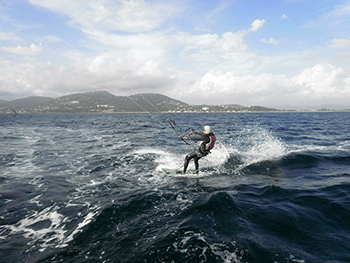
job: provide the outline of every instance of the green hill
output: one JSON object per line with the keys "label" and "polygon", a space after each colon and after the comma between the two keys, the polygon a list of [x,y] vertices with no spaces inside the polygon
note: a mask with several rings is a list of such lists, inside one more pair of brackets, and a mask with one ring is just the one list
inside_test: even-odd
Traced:
{"label": "green hill", "polygon": [[90,113],[88,112],[114,113],[133,112],[137,113],[144,112],[148,113],[161,112],[224,112],[247,111],[275,111],[274,109],[270,109],[258,106],[250,107],[244,107],[240,105],[234,104],[222,106],[214,105],[190,105],[163,95],[155,93],[146,93],[127,96],[116,96],[106,91],[99,91],[95,92],[90,92],[73,94],[60,97],[55,99],[46,97],[31,97],[9,101],[0,101],[0,112],[5,113],[15,109],[17,113]]}

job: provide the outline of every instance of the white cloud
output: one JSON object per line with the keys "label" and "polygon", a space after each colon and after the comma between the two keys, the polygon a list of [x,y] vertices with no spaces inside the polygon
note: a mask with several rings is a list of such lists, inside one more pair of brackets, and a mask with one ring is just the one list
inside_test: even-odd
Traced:
{"label": "white cloud", "polygon": [[21,41],[21,38],[14,34],[15,33],[9,32],[0,32],[0,40],[11,41]]}
{"label": "white cloud", "polygon": [[[227,32],[220,35],[216,34],[210,34],[192,35],[188,33],[168,31],[136,32],[125,34],[99,28],[98,21],[89,23],[84,10],[80,13],[82,1],[77,1],[68,6],[68,10],[63,10],[64,3],[59,4],[55,1],[30,0],[32,4],[37,4],[69,16],[72,21],[86,21],[79,24],[88,36],[90,41],[83,44],[90,49],[94,49],[95,53],[83,53],[78,51],[65,49],[61,55],[67,59],[62,65],[44,61],[33,61],[33,67],[30,74],[22,69],[26,64],[13,65],[6,67],[3,74],[10,76],[15,75],[19,76],[22,81],[10,83],[17,88],[12,91],[16,94],[28,94],[30,85],[33,95],[53,96],[54,94],[61,95],[72,92],[86,91],[104,89],[116,94],[123,93],[129,94],[139,92],[168,92],[170,88],[176,89],[178,83],[183,83],[182,76],[181,56],[186,63],[194,63],[196,68],[201,72],[214,63],[218,64],[223,58],[232,68],[232,61],[245,61],[239,65],[243,68],[247,56],[246,51],[247,47],[244,41],[244,36],[249,33],[258,30],[265,22],[258,20],[253,21],[251,29],[237,32]],[[29,48],[19,47],[6,50],[29,55],[40,51],[42,47],[32,44]],[[50,35],[40,38],[48,42],[61,42],[60,38]],[[197,74],[189,74],[188,83],[195,83]],[[100,13],[97,17],[109,16],[108,11],[101,8]],[[146,1],[135,1],[145,5]],[[107,3],[107,1],[101,1],[97,3]]]}
{"label": "white cloud", "polygon": [[93,0],[77,0],[73,1],[67,0],[57,1],[35,0],[30,0],[29,2],[34,5],[40,6],[64,15],[70,18],[70,25],[81,28],[85,32],[89,32],[94,29],[98,29],[106,31],[142,32],[150,31],[159,28],[163,22],[169,19],[182,9],[177,3],[163,2],[158,1],[150,2],[143,0],[132,1],[122,0],[115,1],[109,0],[101,0],[97,1]]}
{"label": "white cloud", "polygon": [[29,47],[18,46],[14,47],[0,47],[0,49],[6,52],[7,52],[19,55],[30,56],[36,55],[41,52],[42,48],[41,44],[37,45],[36,45],[32,43]]}
{"label": "white cloud", "polygon": [[[142,33],[125,35],[110,34],[99,31],[89,32],[91,39],[96,40],[99,44],[103,45],[103,50],[107,51],[109,56],[114,57],[129,57],[137,60],[143,62],[152,59],[158,59],[162,60],[166,55],[169,50],[173,37],[164,34],[160,32],[154,32],[147,34]],[[98,46],[98,51],[102,48]],[[103,55],[100,51],[97,52]]]}
{"label": "white cloud", "polygon": [[336,39],[332,39],[330,45],[329,43],[329,47],[334,48],[349,48],[350,46],[350,39],[346,39],[334,38]]}
{"label": "white cloud", "polygon": [[104,86],[105,89],[117,92],[123,91],[131,92],[137,92],[143,88],[147,90],[147,92],[161,88],[165,89],[170,86],[171,81],[170,74],[164,65],[158,63],[157,61],[149,60],[142,62],[129,58],[117,58],[111,59],[109,55],[95,57],[88,65],[89,74],[90,73],[96,78],[95,83],[96,83],[95,88]]}
{"label": "white cloud", "polygon": [[249,31],[253,31],[253,32],[258,30],[263,27],[263,25],[267,22],[264,19],[260,20],[261,19],[256,19],[251,25],[251,29],[250,27]]}
{"label": "white cloud", "polygon": [[189,34],[182,33],[178,36],[178,40],[186,45],[185,50],[186,51],[196,50],[212,52],[216,53],[235,52],[239,52],[245,51],[247,47],[243,41],[244,34],[240,32],[237,33],[227,32],[220,36],[216,34],[189,35]]}
{"label": "white cloud", "polygon": [[206,61],[213,66],[212,62],[224,64],[223,62],[235,61],[244,59],[244,57],[251,57],[251,54],[247,52],[247,46],[243,38],[248,34],[256,31],[264,25],[265,21],[257,19],[251,24],[251,28],[235,32],[226,32],[221,35],[215,34],[207,34],[193,35],[186,33],[179,33],[176,37],[177,42],[184,45],[184,51],[186,56],[198,62],[202,62]]}
{"label": "white cloud", "polygon": [[247,105],[263,103],[263,98],[269,97],[270,91],[275,91],[272,94],[276,95],[277,88],[281,85],[289,85],[287,79],[283,75],[263,74],[254,75],[250,74],[246,75],[237,75],[231,72],[209,71],[187,91],[187,96],[196,96],[197,103],[203,102],[209,104],[213,101],[218,101],[223,104],[238,103]]}
{"label": "white cloud", "polygon": [[181,91],[183,95],[188,97],[195,96],[197,103],[204,103],[219,102],[223,104],[238,103],[245,105],[260,105],[282,107],[285,105],[295,105],[299,104],[310,105],[317,105],[331,103],[344,103],[348,104],[350,100],[350,83],[348,75],[340,68],[327,64],[318,64],[310,68],[304,70],[298,74],[290,77],[283,75],[279,75],[266,73],[258,74],[237,75],[233,72],[209,71],[198,81],[193,85],[185,88]]}
{"label": "white cloud", "polygon": [[261,42],[268,44],[278,45],[279,43],[279,41],[273,38],[269,38],[269,39],[264,38],[260,40],[262,41]]}
{"label": "white cloud", "polygon": [[285,14],[284,14],[279,18],[284,19],[288,19],[288,16]]}
{"label": "white cloud", "polygon": [[309,94],[316,97],[314,98],[329,98],[334,96],[339,96],[340,94],[347,93],[350,95],[350,90],[346,90],[343,85],[338,85],[344,81],[344,70],[328,64],[318,64],[313,67],[306,69],[298,75],[293,78],[293,82],[297,85],[301,87],[300,92],[305,95]]}
{"label": "white cloud", "polygon": [[31,61],[22,63],[15,62],[11,62],[7,60],[0,61],[0,92],[8,90],[16,97],[22,97],[34,95],[47,96],[60,96],[71,93],[92,91],[99,90],[106,90],[114,94],[123,95],[128,95],[141,92],[161,92],[160,89],[168,89],[173,86],[173,81],[170,74],[164,66],[154,61],[147,61],[143,63],[129,58],[111,58],[108,54],[91,58],[78,53],[69,52],[70,63],[65,65],[59,65],[48,62],[35,62]]}

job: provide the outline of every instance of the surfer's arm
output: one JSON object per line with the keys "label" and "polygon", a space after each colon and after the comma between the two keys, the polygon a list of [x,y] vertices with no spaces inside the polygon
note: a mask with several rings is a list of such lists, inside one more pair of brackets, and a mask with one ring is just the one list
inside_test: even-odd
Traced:
{"label": "surfer's arm", "polygon": [[197,141],[201,141],[205,140],[204,133],[202,132],[197,132],[193,131],[189,134],[191,135],[184,136],[183,139],[187,139]]}

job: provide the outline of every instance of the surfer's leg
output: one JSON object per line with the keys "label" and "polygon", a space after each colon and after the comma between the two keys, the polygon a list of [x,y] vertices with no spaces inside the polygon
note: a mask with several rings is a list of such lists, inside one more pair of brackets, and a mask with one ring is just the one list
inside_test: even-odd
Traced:
{"label": "surfer's leg", "polygon": [[201,157],[198,157],[198,156],[194,158],[195,169],[195,173],[199,173],[199,159],[201,159]]}
{"label": "surfer's leg", "polygon": [[195,152],[192,152],[186,156],[185,159],[183,173],[186,173],[188,165],[189,165],[189,161],[197,156]]}

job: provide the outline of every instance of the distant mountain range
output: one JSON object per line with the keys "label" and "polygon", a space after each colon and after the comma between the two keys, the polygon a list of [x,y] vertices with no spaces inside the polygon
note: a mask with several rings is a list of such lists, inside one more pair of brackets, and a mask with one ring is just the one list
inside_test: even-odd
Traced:
{"label": "distant mountain range", "polygon": [[0,100],[0,113],[8,113],[14,110],[18,113],[87,113],[92,112],[99,113],[121,113],[132,112],[136,113],[145,112],[210,112],[263,111],[278,111],[275,109],[256,106],[245,107],[237,104],[227,105],[191,105],[160,94],[147,93],[128,96],[116,96],[104,91],[99,91],[95,92],[89,92],[69,95],[60,97],[55,99],[47,97],[30,97],[9,101]]}

